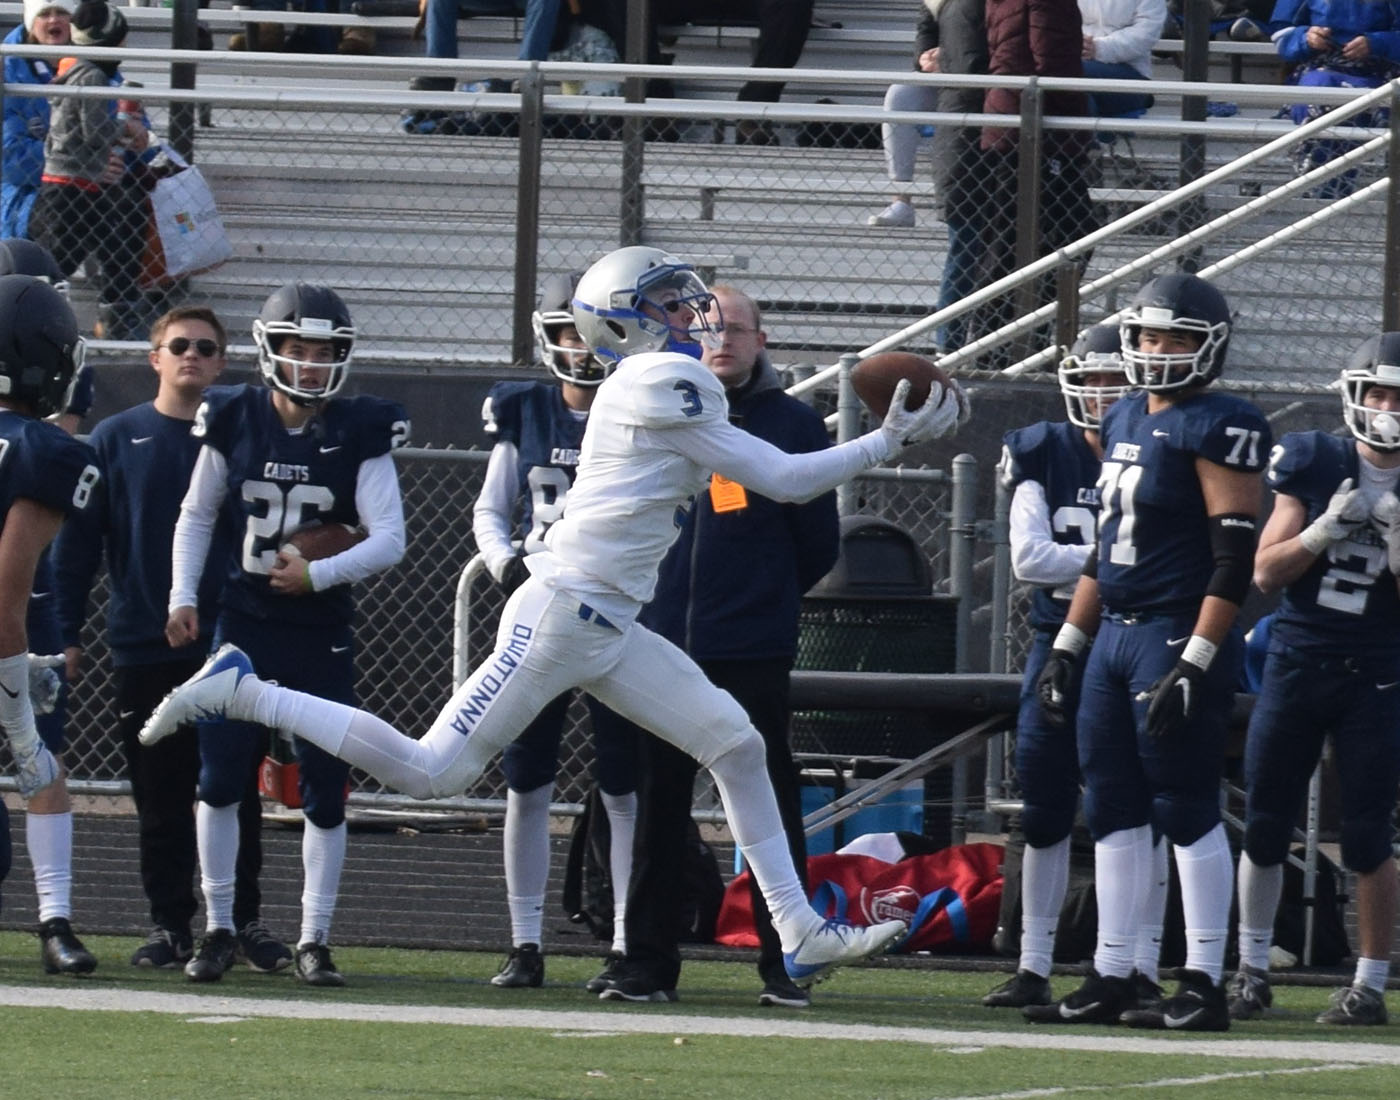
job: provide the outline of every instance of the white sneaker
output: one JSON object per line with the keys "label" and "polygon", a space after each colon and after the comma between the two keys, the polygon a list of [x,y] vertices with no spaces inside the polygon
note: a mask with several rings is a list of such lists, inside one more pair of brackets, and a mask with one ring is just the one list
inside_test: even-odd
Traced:
{"label": "white sneaker", "polygon": [[60,766],[52,752],[36,736],[36,747],[32,753],[24,753],[11,746],[17,769],[16,781],[19,792],[26,799],[56,781],[60,774]]}
{"label": "white sneaker", "polygon": [[916,223],[916,215],[913,206],[908,202],[901,200],[894,200],[880,213],[870,216],[867,220],[868,225],[878,227],[896,227],[903,228],[914,227]]}
{"label": "white sneaker", "polygon": [[831,969],[879,953],[907,933],[907,923],[901,920],[886,921],[866,927],[856,926],[840,920],[828,919],[805,936],[794,951],[784,953],[783,960],[787,974],[798,985],[810,985]]}
{"label": "white sneaker", "polygon": [[251,662],[243,651],[231,643],[226,643],[210,657],[198,672],[168,693],[147,719],[139,734],[141,745],[153,745],[176,731],[181,725],[202,720],[214,720],[224,718],[239,682],[253,673]]}

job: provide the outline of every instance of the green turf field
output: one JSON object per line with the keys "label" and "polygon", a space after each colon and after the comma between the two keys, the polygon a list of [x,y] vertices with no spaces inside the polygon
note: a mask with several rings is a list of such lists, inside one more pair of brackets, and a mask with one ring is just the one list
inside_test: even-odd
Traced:
{"label": "green turf field", "polygon": [[88,937],[102,964],[89,980],[43,976],[33,936],[0,932],[0,1041],[5,1049],[4,1095],[85,1098],[437,1097],[657,1098],[816,1100],[1146,1096],[1166,1100],[1344,1097],[1393,1097],[1400,1079],[1400,1026],[1340,1032],[1311,1022],[1327,1001],[1327,988],[1276,986],[1276,1016],[1217,1035],[1169,1035],[1116,1028],[1029,1026],[1014,1012],[985,1009],[977,1003],[996,975],[880,967],[844,970],[817,989],[811,1010],[761,1009],[755,974],[749,964],[687,962],[678,1005],[604,1005],[580,987],[598,968],[597,960],[550,956],[545,989],[505,991],[488,985],[499,959],[484,954],[344,948],[335,957],[351,984],[334,992],[310,991],[286,973],[268,976],[237,968],[216,985],[194,986],[178,972],[135,971],[124,962],[137,940]]}

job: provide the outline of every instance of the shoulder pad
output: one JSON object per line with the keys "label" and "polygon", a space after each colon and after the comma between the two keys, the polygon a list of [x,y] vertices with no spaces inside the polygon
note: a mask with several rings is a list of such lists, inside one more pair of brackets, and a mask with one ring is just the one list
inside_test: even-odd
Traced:
{"label": "shoulder pad", "polygon": [[626,387],[625,395],[618,405],[621,420],[638,426],[656,428],[677,428],[709,423],[727,418],[728,406],[722,385],[708,369],[692,358],[668,352],[657,352],[628,357],[606,384]]}

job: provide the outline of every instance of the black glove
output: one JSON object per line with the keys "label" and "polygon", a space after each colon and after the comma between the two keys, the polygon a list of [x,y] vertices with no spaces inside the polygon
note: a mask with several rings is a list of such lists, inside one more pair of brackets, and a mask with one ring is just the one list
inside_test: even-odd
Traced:
{"label": "black glove", "polygon": [[1063,649],[1052,649],[1036,682],[1036,692],[1049,724],[1058,727],[1065,725],[1070,716],[1066,709],[1066,702],[1071,682],[1076,673],[1077,655]]}
{"label": "black glove", "polygon": [[524,563],[523,555],[516,555],[508,561],[502,571],[500,585],[508,597],[529,577],[529,572]]}
{"label": "black glove", "polygon": [[1180,659],[1171,671],[1154,683],[1148,691],[1140,694],[1139,699],[1146,697],[1150,700],[1147,715],[1147,734],[1154,739],[1176,736],[1182,732],[1200,712],[1200,699],[1206,672],[1196,664]]}

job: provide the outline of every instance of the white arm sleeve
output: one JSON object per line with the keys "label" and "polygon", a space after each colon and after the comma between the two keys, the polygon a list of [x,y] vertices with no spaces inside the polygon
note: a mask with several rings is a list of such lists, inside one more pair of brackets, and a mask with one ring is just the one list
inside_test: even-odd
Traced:
{"label": "white arm sleeve", "polygon": [[512,516],[520,491],[518,472],[518,452],[514,443],[503,441],[495,444],[490,454],[482,490],[475,503],[473,514],[473,535],[490,573],[498,581],[507,562],[518,552],[511,540]]}
{"label": "white arm sleeve", "polygon": [[339,584],[357,582],[398,563],[405,553],[406,537],[400,488],[392,452],[363,461],[358,468],[355,501],[361,524],[369,534],[363,541],[333,556],[308,563],[313,587],[318,592]]}
{"label": "white arm sleeve", "polygon": [[696,463],[775,501],[801,502],[815,498],[888,457],[890,445],[885,434],[878,429],[840,445],[813,452],[790,454],[724,421],[716,421],[695,429],[680,428],[655,433],[655,437]]}
{"label": "white arm sleeve", "polygon": [[1038,481],[1026,480],[1018,484],[1012,498],[1009,519],[1009,534],[1013,572],[1019,581],[1039,586],[1058,586],[1074,582],[1081,572],[1093,547],[1089,545],[1058,543],[1054,541],[1048,505],[1043,486]]}
{"label": "white arm sleeve", "polygon": [[172,548],[172,586],[168,608],[198,607],[198,590],[218,514],[226,495],[227,464],[223,454],[208,445],[200,448],[174,532]]}

